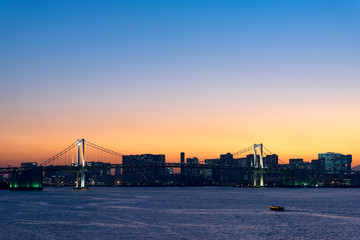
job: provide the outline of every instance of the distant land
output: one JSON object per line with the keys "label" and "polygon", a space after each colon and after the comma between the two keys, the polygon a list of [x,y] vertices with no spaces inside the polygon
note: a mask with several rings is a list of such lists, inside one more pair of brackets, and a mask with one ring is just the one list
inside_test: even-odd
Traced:
{"label": "distant land", "polygon": [[360,171],[360,165],[357,166],[353,167],[352,166],[352,171]]}

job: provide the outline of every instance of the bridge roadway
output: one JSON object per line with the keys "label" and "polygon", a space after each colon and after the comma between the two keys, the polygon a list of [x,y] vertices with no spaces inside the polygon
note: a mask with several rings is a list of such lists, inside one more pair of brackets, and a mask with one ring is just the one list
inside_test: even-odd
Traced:
{"label": "bridge roadway", "polygon": [[[105,168],[109,168],[113,169],[118,168],[161,168],[161,167],[168,168],[177,168],[200,169],[212,169],[227,170],[250,171],[255,171],[259,173],[284,173],[292,171],[288,169],[285,169],[263,168],[245,167],[233,165],[211,164],[186,164],[176,163],[154,164],[151,163],[147,164],[114,164],[106,165],[106,164],[98,166],[89,166],[85,165],[84,167],[79,166],[63,165],[52,165],[43,167],[43,171],[77,171],[82,168],[86,170],[88,169]],[[31,170],[29,168],[11,167],[9,168],[0,168],[0,174],[17,173]]]}

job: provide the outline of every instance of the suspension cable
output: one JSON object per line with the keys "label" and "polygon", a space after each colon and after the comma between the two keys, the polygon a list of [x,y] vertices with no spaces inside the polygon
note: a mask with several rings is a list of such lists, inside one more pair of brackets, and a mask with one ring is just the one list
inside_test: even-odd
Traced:
{"label": "suspension cable", "polygon": [[[264,146],[263,147],[266,151],[272,155],[275,155],[273,153]],[[285,164],[282,160],[278,158],[278,159],[281,163]]]}
{"label": "suspension cable", "polygon": [[40,165],[40,166],[44,166],[47,165],[60,157],[72,149],[77,145],[77,141],[76,141],[69,146],[57,154],[52,157],[41,164]]}
{"label": "suspension cable", "polygon": [[235,156],[235,155],[239,155],[249,151],[253,149],[255,147],[253,145],[249,147],[242,150],[238,151],[232,154]]}
{"label": "suspension cable", "polygon": [[85,144],[88,146],[104,152],[110,154],[121,157],[123,156],[123,154],[113,151],[97,145],[88,141],[85,140]]}

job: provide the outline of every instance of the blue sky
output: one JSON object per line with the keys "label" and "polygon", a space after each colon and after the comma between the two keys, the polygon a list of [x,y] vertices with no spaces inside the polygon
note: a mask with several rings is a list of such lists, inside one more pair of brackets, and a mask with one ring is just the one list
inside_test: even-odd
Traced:
{"label": "blue sky", "polygon": [[[36,136],[35,140],[57,136],[59,129],[66,129],[75,121],[76,134],[86,135],[92,131],[91,125],[108,120],[115,130],[102,129],[103,135],[96,133],[89,134],[92,138],[117,139],[124,131],[116,126],[138,122],[135,128],[144,134],[152,135],[163,132],[162,126],[169,124],[169,129],[176,129],[194,139],[198,139],[202,133],[193,136],[194,129],[202,128],[202,122],[207,121],[208,128],[204,132],[218,129],[216,134],[205,139],[235,139],[243,132],[250,131],[239,141],[246,146],[254,140],[270,140],[278,133],[301,129],[310,135],[320,128],[325,132],[327,128],[321,125],[325,118],[339,137],[343,131],[353,141],[360,128],[345,129],[341,125],[350,126],[358,119],[360,63],[360,1],[266,1],[0,1],[0,106],[4,136],[0,141],[13,146],[12,138],[23,139],[25,149],[27,136]],[[341,114],[345,116],[342,125],[330,116]],[[263,116],[269,118],[261,128],[257,121]],[[172,143],[186,146],[181,138]],[[234,122],[216,119],[219,115]],[[275,147],[281,146],[281,139],[274,142]],[[293,126],[283,129],[288,122],[294,122]],[[179,127],[178,119],[187,126]],[[80,126],[80,120],[90,125]],[[344,146],[337,151],[349,151]],[[302,149],[290,149],[300,154]],[[64,138],[76,137],[68,133]],[[302,147],[309,140],[304,137]],[[33,127],[37,124],[48,127]],[[227,151],[224,146],[218,151]],[[140,121],[145,115],[148,120]]]}

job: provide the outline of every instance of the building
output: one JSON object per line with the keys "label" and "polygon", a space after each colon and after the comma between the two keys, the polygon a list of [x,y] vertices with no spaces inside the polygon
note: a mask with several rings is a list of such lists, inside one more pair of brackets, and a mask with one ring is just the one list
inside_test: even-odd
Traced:
{"label": "building", "polygon": [[312,170],[312,166],[310,162],[303,162],[303,169],[310,170]]}
{"label": "building", "polygon": [[265,158],[265,167],[267,168],[274,169],[278,168],[278,155],[274,154],[270,155],[267,155]]}
{"label": "building", "polygon": [[166,176],[165,163],[165,155],[141,154],[143,155],[123,155],[123,167],[124,165],[122,176],[122,183],[130,185],[163,185]]}
{"label": "building", "polygon": [[228,154],[224,154],[220,155],[220,162],[225,165],[232,165],[233,155],[230,153],[226,153]]}
{"label": "building", "polygon": [[322,161],[318,159],[315,159],[311,161],[311,169],[314,171],[319,172],[323,172],[324,170],[323,162]]}
{"label": "building", "polygon": [[[10,179],[10,189],[15,190],[42,190],[43,188],[43,176],[42,167],[37,167],[36,168],[37,164],[29,163],[22,163],[21,166],[23,168],[21,172],[17,174]],[[27,167],[30,166],[32,167]]]}
{"label": "building", "polygon": [[86,172],[85,173],[85,180],[87,184],[92,185],[113,185],[113,177],[111,174],[111,164],[109,163],[104,163],[99,161],[97,162],[87,162],[86,165],[88,167],[88,171]]}
{"label": "building", "polygon": [[185,154],[186,153],[182,152],[180,154],[180,160],[181,164],[184,164],[185,162]]}
{"label": "building", "polygon": [[289,159],[289,167],[293,169],[303,169],[304,167],[304,163],[302,158],[298,158],[294,159]]}
{"label": "building", "polygon": [[256,155],[256,159],[255,161],[254,154],[250,154],[246,156],[247,162],[250,162],[250,167],[259,167],[260,165],[260,155]]}
{"label": "building", "polygon": [[[212,169],[208,168],[205,168],[202,173],[203,173],[203,177],[206,183],[207,182],[208,184],[212,184],[212,175],[213,177]],[[214,164],[217,159],[205,159],[205,165],[210,167],[210,166]]]}
{"label": "building", "polygon": [[351,171],[352,155],[345,155],[338,153],[329,152],[327,153],[319,153],[318,155],[318,159],[320,160],[322,165],[325,172],[329,174],[337,174],[350,173]]}
{"label": "building", "polygon": [[189,166],[199,164],[199,159],[196,157],[192,157],[194,158],[187,158],[186,161],[187,168],[183,170],[185,170],[185,176],[184,174],[185,179],[185,183],[189,185],[198,185],[201,183],[200,176],[200,169],[197,167],[193,168]]}
{"label": "building", "polygon": [[[220,185],[227,185],[229,184],[232,173],[231,170],[218,168],[214,168],[212,171],[212,179],[215,184]],[[233,165],[233,155],[230,153],[226,153],[228,154],[222,154],[219,159],[214,159],[214,164],[220,166],[229,166]]]}
{"label": "building", "polygon": [[185,168],[184,170],[183,166],[185,163],[185,154],[186,153],[182,152],[180,154],[180,159],[181,167],[180,172],[181,170],[181,181],[184,182],[185,178]]}
{"label": "building", "polygon": [[36,168],[37,167],[37,163],[35,162],[24,162],[22,163],[21,164],[21,168]]}

